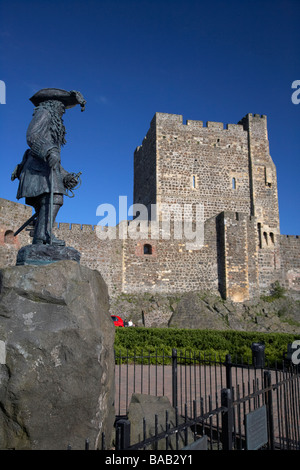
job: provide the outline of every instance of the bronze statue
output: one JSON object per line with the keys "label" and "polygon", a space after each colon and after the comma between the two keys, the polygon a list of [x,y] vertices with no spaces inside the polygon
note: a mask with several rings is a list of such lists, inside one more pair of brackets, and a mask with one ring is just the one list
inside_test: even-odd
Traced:
{"label": "bronze statue", "polygon": [[19,179],[19,185],[17,195],[17,199],[25,197],[26,204],[33,206],[36,212],[16,233],[18,233],[33,220],[35,221],[33,240],[32,244],[38,244],[64,246],[65,242],[54,237],[52,229],[57,214],[63,203],[63,196],[67,194],[67,190],[71,190],[76,187],[80,174],[69,173],[62,167],[60,154],[62,146],[66,143],[65,136],[66,132],[62,117],[66,110],[79,104],[83,112],[86,102],[81,93],[76,91],[68,91],[52,88],[39,90],[30,100],[35,106],[33,117],[29,125],[26,136],[29,148],[25,151],[22,162],[18,164],[10,179]]}

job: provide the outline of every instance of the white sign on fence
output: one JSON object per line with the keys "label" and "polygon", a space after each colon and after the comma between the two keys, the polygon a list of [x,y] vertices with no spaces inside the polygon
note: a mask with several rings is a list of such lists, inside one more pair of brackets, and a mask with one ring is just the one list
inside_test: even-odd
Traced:
{"label": "white sign on fence", "polygon": [[246,442],[247,450],[256,450],[260,448],[268,442],[267,419],[266,407],[264,404],[262,407],[258,408],[251,412],[246,415],[245,425],[246,429]]}

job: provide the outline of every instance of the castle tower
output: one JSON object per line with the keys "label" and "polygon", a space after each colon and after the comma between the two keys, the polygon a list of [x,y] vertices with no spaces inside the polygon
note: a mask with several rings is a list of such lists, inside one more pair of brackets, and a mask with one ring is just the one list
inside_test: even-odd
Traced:
{"label": "castle tower", "polygon": [[134,203],[144,204],[148,209],[148,216],[153,218],[154,213],[150,206],[156,204],[159,217],[164,206],[169,207],[174,218],[182,218],[184,205],[203,205],[205,221],[217,216],[219,290],[225,298],[240,301],[248,299],[259,292],[259,283],[266,286],[271,284],[276,270],[280,268],[279,236],[279,220],[276,169],[269,152],[269,147],[266,116],[248,114],[237,124],[225,124],[218,122],[207,122],[205,127],[202,121],[188,121],[184,125],[181,115],[156,113],[151,122],[150,128],[141,146],[136,149],[134,156]]}
{"label": "castle tower", "polygon": [[134,203],[144,204],[150,213],[151,204],[157,204],[160,208],[164,203],[171,207],[177,205],[202,203],[204,207],[204,216],[205,220],[224,211],[238,212],[257,217],[262,233],[266,231],[274,237],[279,233],[279,221],[277,192],[276,169],[270,156],[267,129],[267,121],[265,116],[249,114],[237,124],[227,124],[225,129],[223,123],[215,122],[207,122],[205,128],[202,121],[189,120],[183,124],[181,115],[156,113],[151,122],[150,128],[141,146],[136,149],[134,156]]}
{"label": "castle tower", "polygon": [[[269,146],[266,116],[248,114],[240,122],[248,134],[249,169],[250,183],[251,211],[251,215],[254,215],[257,219],[258,224],[260,228],[260,244],[263,245],[270,242],[273,243],[276,236],[280,234],[279,221],[279,216],[277,186],[276,168],[269,153]],[[264,232],[268,235],[267,240],[263,236]]]}

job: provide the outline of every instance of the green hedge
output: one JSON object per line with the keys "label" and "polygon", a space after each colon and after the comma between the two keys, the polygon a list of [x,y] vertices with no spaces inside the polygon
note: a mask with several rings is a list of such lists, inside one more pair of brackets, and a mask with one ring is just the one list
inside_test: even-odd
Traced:
{"label": "green hedge", "polygon": [[124,356],[143,355],[160,355],[164,352],[166,356],[172,355],[172,349],[176,348],[179,354],[186,351],[191,355],[196,354],[216,356],[218,360],[224,360],[227,353],[231,354],[233,360],[236,358],[246,361],[252,358],[251,344],[254,342],[263,342],[265,345],[265,355],[270,364],[274,364],[275,361],[281,362],[283,358],[283,353],[287,351],[287,344],[300,339],[300,335],[280,333],[266,333],[235,331],[200,330],[194,329],[152,328],[138,328],[131,327],[127,328],[116,328],[115,345],[115,350],[118,355]]}

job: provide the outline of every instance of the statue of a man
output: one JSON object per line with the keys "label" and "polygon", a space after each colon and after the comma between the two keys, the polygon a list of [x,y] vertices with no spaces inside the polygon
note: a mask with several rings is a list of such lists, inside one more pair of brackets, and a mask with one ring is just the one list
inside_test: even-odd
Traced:
{"label": "statue of a man", "polygon": [[69,91],[53,89],[43,89],[36,93],[30,100],[35,106],[33,117],[29,125],[26,136],[29,148],[25,152],[22,162],[18,164],[12,175],[12,180],[19,178],[19,185],[17,195],[17,199],[25,197],[26,204],[33,206],[36,212],[36,219],[32,244],[43,244],[64,245],[65,242],[54,237],[52,233],[52,227],[58,212],[63,204],[63,196],[67,194],[67,190],[75,187],[78,182],[74,174],[66,171],[61,165],[60,151],[62,146],[66,143],[65,136],[66,132],[62,117],[66,109],[73,107],[80,103],[82,112],[86,102],[81,94],[76,91]]}

